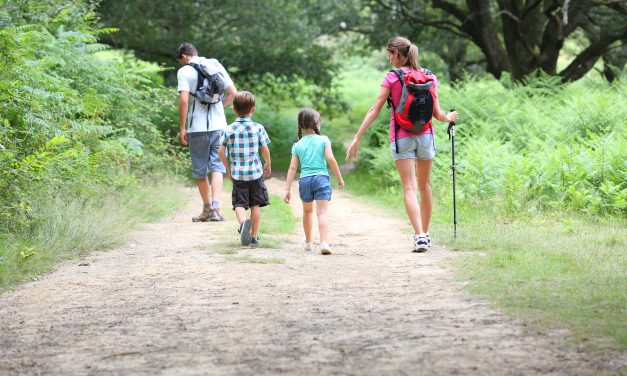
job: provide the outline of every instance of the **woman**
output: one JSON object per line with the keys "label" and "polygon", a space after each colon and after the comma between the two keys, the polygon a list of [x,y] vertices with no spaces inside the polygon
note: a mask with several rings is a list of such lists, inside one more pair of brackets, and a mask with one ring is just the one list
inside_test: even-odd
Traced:
{"label": "woman", "polygon": [[[414,244],[413,252],[425,252],[431,244],[429,229],[432,210],[432,194],[430,182],[430,175],[432,167],[432,160],[435,155],[434,138],[431,126],[416,133],[396,126],[393,113],[390,124],[390,143],[392,155],[403,185],[405,208],[415,233],[413,237]],[[397,74],[392,71],[387,73],[383,80],[378,96],[366,115],[347,152],[346,159],[356,157],[361,139],[378,115],[381,109],[391,94],[393,108],[397,108],[402,95],[402,85]],[[402,37],[394,37],[388,41],[387,52],[390,63],[396,68],[402,70],[405,75],[410,74],[414,71],[420,71],[431,76],[434,90],[437,94],[437,81],[433,75],[419,66],[418,57],[418,48],[407,39]],[[457,121],[457,112],[444,113],[441,109],[436,95],[433,107],[433,118],[443,122]],[[418,203],[416,191],[420,191],[420,203]]]}

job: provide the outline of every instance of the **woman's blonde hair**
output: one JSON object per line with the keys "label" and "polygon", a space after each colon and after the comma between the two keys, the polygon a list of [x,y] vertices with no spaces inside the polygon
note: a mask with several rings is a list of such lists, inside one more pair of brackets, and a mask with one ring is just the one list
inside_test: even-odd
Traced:
{"label": "woman's blonde hair", "polygon": [[419,52],[418,47],[411,43],[407,38],[397,36],[392,38],[388,41],[387,48],[388,52],[393,52],[398,51],[400,55],[406,59],[404,66],[408,66],[415,70],[419,69]]}

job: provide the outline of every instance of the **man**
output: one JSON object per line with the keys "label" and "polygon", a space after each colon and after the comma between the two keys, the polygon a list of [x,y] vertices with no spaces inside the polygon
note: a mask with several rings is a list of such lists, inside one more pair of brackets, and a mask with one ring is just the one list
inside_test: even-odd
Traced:
{"label": "man", "polygon": [[[177,61],[184,65],[177,72],[179,99],[179,119],[180,135],[183,145],[189,145],[192,162],[192,174],[196,181],[203,203],[203,209],[200,215],[192,218],[193,222],[218,221],[224,220],[220,210],[220,199],[224,174],[226,170],[219,158],[218,152],[220,138],[227,125],[224,108],[232,103],[237,90],[226,70],[217,60],[199,57],[197,50],[191,43],[182,43],[177,51]],[[194,97],[197,88],[199,72],[188,63],[195,63],[207,66],[221,74],[225,87],[225,95],[221,103],[204,105]],[[211,181],[207,178],[210,173]]]}

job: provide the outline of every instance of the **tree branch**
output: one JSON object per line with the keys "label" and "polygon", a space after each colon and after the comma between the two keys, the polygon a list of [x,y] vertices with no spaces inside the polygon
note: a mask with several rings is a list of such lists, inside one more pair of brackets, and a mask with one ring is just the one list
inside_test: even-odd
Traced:
{"label": "tree branch", "polygon": [[398,0],[400,7],[401,15],[407,20],[411,22],[415,22],[434,27],[451,33],[462,38],[469,39],[467,34],[460,31],[462,26],[446,20],[438,20],[434,21],[423,18],[419,18],[412,14],[407,10],[407,6],[402,0]]}
{"label": "tree branch", "polygon": [[620,34],[610,35],[589,46],[583,51],[561,72],[559,74],[562,78],[562,82],[567,82],[574,81],[582,77],[593,67],[596,61],[610,49],[610,45],[616,41],[627,39],[627,29]]}

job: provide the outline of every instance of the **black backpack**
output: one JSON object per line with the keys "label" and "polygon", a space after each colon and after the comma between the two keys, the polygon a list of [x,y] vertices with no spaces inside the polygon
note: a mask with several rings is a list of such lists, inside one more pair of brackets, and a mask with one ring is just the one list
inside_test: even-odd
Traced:
{"label": "black backpack", "polygon": [[220,73],[210,74],[207,73],[202,65],[197,63],[190,63],[186,65],[192,66],[198,73],[198,81],[197,88],[195,93],[189,93],[193,96],[203,105],[209,105],[221,102],[224,97],[225,91],[225,83]]}

